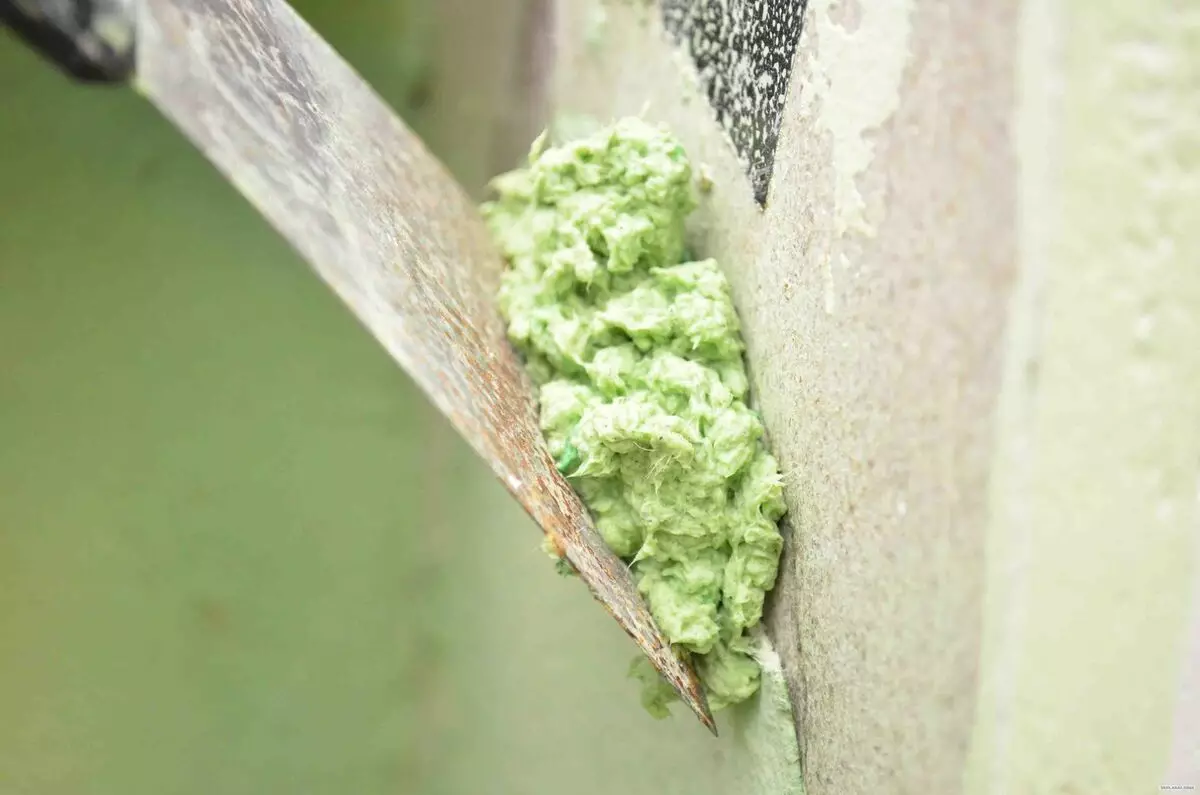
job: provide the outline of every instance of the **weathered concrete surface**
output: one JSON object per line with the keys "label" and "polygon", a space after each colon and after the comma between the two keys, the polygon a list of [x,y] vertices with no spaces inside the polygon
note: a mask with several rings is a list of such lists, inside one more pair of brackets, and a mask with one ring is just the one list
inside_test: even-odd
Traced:
{"label": "weathered concrete surface", "polygon": [[1184,222],[1197,191],[1196,97],[1200,59],[1195,11],[1167,2],[1136,9],[1087,2],[946,4],[923,0],[811,2],[807,9],[765,210],[755,207],[750,183],[683,54],[670,43],[654,4],[560,0],[555,98],[558,109],[608,116],[639,112],[670,123],[715,179],[693,231],[697,250],[723,261],[744,321],[756,398],[788,477],[790,544],[768,623],[792,683],[809,793],[1080,792],[1151,791],[1194,764],[1198,725],[1182,692],[1195,690],[1187,622],[1196,623],[1196,508],[1200,285],[1196,221]]}
{"label": "weathered concrete surface", "polygon": [[787,476],[791,540],[769,625],[792,684],[810,792],[948,792],[960,781],[972,720],[983,582],[986,482],[1006,299],[1014,261],[1013,160],[1004,117],[1011,104],[1012,4],[991,4],[987,16],[939,10],[940,4],[878,4],[839,11],[816,1],[810,5],[766,210],[760,211],[704,97],[695,95],[651,13],[639,8],[609,7],[605,46],[571,45],[587,3],[566,3],[558,100],[569,108],[601,114],[636,113],[649,101],[648,116],[668,120],[713,173],[717,188],[698,215],[697,236],[704,254],[718,256],[728,271],[745,327],[757,400]]}

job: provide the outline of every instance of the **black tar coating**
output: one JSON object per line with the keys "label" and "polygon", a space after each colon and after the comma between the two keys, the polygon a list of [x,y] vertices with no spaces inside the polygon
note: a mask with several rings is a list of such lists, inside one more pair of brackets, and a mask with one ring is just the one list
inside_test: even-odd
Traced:
{"label": "black tar coating", "polygon": [[774,164],[776,147],[797,45],[801,31],[806,0],[660,0],[664,25],[679,46],[684,47],[694,62],[707,97],[742,160],[759,206],[766,204]]}

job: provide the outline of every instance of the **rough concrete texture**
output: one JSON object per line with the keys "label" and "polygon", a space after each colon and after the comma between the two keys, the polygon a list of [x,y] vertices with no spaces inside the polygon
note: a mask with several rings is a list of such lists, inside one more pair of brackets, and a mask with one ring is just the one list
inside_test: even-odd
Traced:
{"label": "rough concrete texture", "polygon": [[768,624],[791,684],[809,793],[1130,792],[1195,781],[1196,722],[1181,691],[1196,686],[1184,653],[1195,647],[1196,501],[1200,290],[1195,222],[1184,225],[1197,185],[1195,108],[1199,59],[1196,12],[1164,1],[1139,10],[1086,2],[946,4],[925,0],[810,2],[807,9],[765,210],[755,207],[751,186],[683,53],[672,44],[652,3],[559,1],[555,108],[607,117],[638,112],[669,123],[716,182],[692,230],[698,253],[719,258],[730,276],[745,329],[756,398],[788,479],[790,547]]}
{"label": "rough concrete texture", "polygon": [[[766,210],[760,211],[704,98],[695,94],[653,15],[637,8],[610,7],[608,46],[599,53],[570,49],[571,20],[564,18],[560,97],[573,109],[601,114],[636,113],[649,101],[648,115],[671,122],[695,158],[709,165],[716,185],[695,229],[701,250],[726,265],[744,324],[756,397],[787,478],[792,541],[768,625],[789,677],[801,729],[807,787],[813,792],[950,791],[959,781],[971,725],[982,589],[985,484],[1006,292],[1012,265],[1011,157],[1003,132],[1011,86],[1003,78],[1012,22],[997,5],[989,39],[963,34],[980,20],[919,8],[858,9],[858,42],[828,22],[829,6],[814,2],[804,36]],[[855,72],[853,44],[898,67],[910,47],[945,68]],[[834,90],[831,80],[846,73],[857,79]],[[908,41],[897,21],[922,32]],[[567,4],[563,15],[583,13],[582,4]],[[855,109],[836,108],[852,96]]]}

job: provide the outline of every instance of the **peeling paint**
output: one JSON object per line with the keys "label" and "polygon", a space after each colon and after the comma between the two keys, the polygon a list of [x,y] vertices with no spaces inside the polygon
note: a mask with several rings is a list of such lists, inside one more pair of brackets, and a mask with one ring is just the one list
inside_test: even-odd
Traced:
{"label": "peeling paint", "polygon": [[817,124],[832,140],[835,209],[834,214],[834,245],[825,261],[825,310],[831,314],[836,311],[837,275],[848,271],[849,258],[837,248],[836,241],[849,233],[874,237],[876,229],[866,218],[866,204],[856,181],[870,166],[876,152],[868,133],[884,124],[898,108],[900,87],[910,53],[912,0],[890,0],[886,2],[864,3],[848,0],[812,0],[813,34],[816,40],[807,89],[821,97]]}

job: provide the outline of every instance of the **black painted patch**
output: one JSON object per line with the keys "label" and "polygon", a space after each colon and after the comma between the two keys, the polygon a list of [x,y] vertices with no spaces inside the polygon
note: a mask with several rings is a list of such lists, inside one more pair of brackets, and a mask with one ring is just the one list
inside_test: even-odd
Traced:
{"label": "black painted patch", "polygon": [[758,204],[765,205],[773,171],[775,152],[806,0],[661,0],[664,25],[679,45],[688,50],[710,102],[744,164]]}
{"label": "black painted patch", "polygon": [[[22,41],[50,63],[71,77],[86,83],[123,83],[131,76],[134,67],[133,36],[133,20],[122,8],[110,3],[97,3],[92,0],[74,0],[64,3],[32,3],[22,0],[0,0],[0,25],[7,27]],[[115,45],[104,34],[117,26],[129,32],[128,45]]]}

